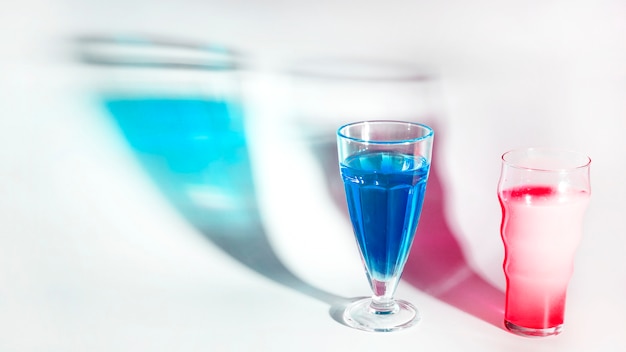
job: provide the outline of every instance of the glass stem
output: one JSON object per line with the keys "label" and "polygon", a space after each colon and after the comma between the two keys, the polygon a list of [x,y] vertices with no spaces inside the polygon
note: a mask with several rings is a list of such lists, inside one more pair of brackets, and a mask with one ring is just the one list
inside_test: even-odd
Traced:
{"label": "glass stem", "polygon": [[372,300],[370,305],[370,309],[373,314],[392,314],[398,311],[399,307],[395,301],[393,297],[395,289],[395,284],[388,282],[373,280],[371,281],[373,293]]}

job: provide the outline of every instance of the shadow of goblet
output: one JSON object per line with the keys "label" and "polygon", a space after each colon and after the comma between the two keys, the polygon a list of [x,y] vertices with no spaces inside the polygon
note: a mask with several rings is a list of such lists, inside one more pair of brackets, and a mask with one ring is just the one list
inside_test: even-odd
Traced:
{"label": "shadow of goblet", "polygon": [[232,102],[190,97],[186,98],[165,96],[155,97],[127,96],[121,97],[109,96],[104,99],[104,106],[127,141],[139,163],[164,197],[182,217],[188,221],[203,236],[243,266],[272,281],[330,305],[342,305],[346,299],[313,286],[292,272],[277,255],[268,237],[257,203],[252,169],[241,116],[233,106]]}
{"label": "shadow of goblet", "polygon": [[315,287],[296,275],[285,265],[272,247],[258,207],[244,119],[244,108],[239,89],[241,84],[238,72],[243,68],[244,54],[218,43],[206,43],[155,37],[135,36],[81,36],[76,40],[78,60],[101,72],[102,82],[95,82],[99,87],[96,93],[101,101],[102,107],[127,143],[136,160],[170,205],[203,236],[244,267],[276,283],[331,305],[342,304],[345,299]]}

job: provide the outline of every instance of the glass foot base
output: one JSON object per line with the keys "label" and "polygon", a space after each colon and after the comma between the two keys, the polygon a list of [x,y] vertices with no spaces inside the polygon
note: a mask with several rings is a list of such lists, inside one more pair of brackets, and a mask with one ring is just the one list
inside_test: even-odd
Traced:
{"label": "glass foot base", "polygon": [[343,315],[344,321],[348,326],[365,331],[378,332],[388,332],[400,330],[416,325],[420,320],[420,316],[418,311],[411,303],[397,299],[393,308],[387,311],[377,311],[371,307],[372,298],[365,298],[354,302],[347,307]]}
{"label": "glass foot base", "polygon": [[563,330],[563,324],[554,327],[541,329],[530,328],[522,327],[505,320],[504,324],[507,329],[511,332],[518,335],[528,337],[543,337],[552,336],[560,334]]}

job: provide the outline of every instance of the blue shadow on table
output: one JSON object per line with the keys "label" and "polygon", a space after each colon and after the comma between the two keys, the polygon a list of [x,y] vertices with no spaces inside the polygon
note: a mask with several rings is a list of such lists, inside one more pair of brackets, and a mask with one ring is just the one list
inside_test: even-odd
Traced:
{"label": "blue shadow on table", "polygon": [[[209,240],[240,264],[274,282],[334,306],[343,304],[348,300],[312,286],[297,276],[285,266],[273,249],[266,232],[258,208],[245,128],[245,109],[237,94],[221,94],[238,84],[235,72],[241,68],[233,53],[221,45],[164,40],[159,38],[90,36],[78,38],[78,60],[101,70],[106,80],[114,82],[99,92],[102,105],[129,145],[132,152],[148,176],[175,210]],[[211,80],[211,73],[222,77]],[[228,87],[220,86],[224,81]],[[224,74],[230,79],[222,79]]]}
{"label": "blue shadow on table", "polygon": [[[409,257],[403,273],[402,280],[437,299],[495,326],[503,329],[504,309],[504,293],[484,279],[470,267],[459,243],[446,218],[445,189],[440,176],[440,170],[438,166],[439,156],[436,145],[445,137],[445,131],[439,129],[437,125],[430,124],[436,132],[433,158],[424,203],[418,227]],[[329,192],[344,216],[349,217],[337,160],[336,140],[327,138],[313,141],[312,145],[325,171]],[[420,302],[413,302],[419,308]]]}
{"label": "blue shadow on table", "polygon": [[119,97],[109,96],[104,101],[104,105],[129,143],[140,163],[168,200],[180,213],[208,239],[240,263],[271,280],[332,305],[340,304],[344,299],[312,286],[293,274],[276,255],[268,239],[257,207],[254,185],[246,140],[241,106],[235,102],[212,100],[206,98],[154,97]]}

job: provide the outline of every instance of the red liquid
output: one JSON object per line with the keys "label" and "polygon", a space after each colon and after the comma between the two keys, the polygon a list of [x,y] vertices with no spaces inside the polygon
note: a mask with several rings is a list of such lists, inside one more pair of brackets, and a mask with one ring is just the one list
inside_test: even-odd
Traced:
{"label": "red liquid", "polygon": [[552,292],[530,292],[525,288],[526,284],[517,279],[515,284],[511,284],[507,279],[506,309],[505,320],[521,327],[533,329],[549,329],[563,324],[564,320],[566,292],[567,288],[567,282],[562,283],[561,288],[556,290],[559,294],[555,294]]}
{"label": "red liquid", "polygon": [[535,186],[531,185],[504,190],[499,193],[503,214],[503,220],[501,230],[506,252],[504,267],[507,283],[505,320],[522,328],[540,330],[557,328],[563,324],[566,292],[569,280],[573,270],[574,253],[582,235],[582,218],[589,199],[589,193],[569,188],[561,189],[545,186]]}

